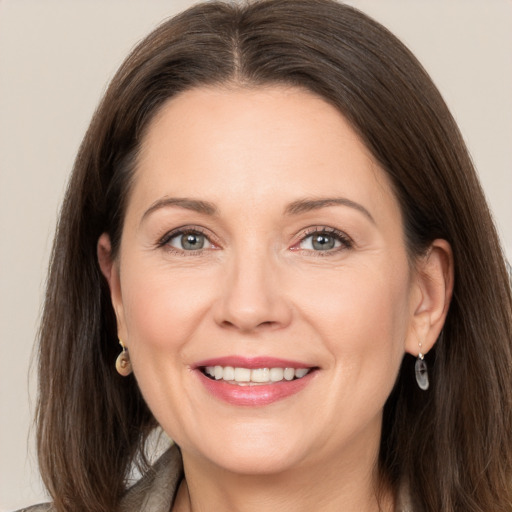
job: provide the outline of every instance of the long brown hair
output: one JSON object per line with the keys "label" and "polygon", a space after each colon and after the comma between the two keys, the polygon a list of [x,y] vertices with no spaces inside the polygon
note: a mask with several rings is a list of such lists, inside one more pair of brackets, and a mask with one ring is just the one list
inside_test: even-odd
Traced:
{"label": "long brown hair", "polygon": [[200,85],[232,83],[240,85],[291,84],[310,90],[340,109],[390,178],[403,213],[407,246],[412,258],[423,253],[434,239],[443,238],[452,245],[455,269],[455,287],[450,310],[440,339],[427,357],[433,383],[427,392],[419,391],[414,382],[414,358],[405,356],[395,387],[386,404],[379,462],[380,475],[395,488],[404,480],[426,512],[512,511],[512,300],[504,260],[488,208],[461,136],[442,98],[425,71],[408,50],[383,27],[355,9],[329,0],[265,0],[239,5],[211,2],[200,4],[161,25],[132,52],[113,79],[91,123],[78,154],[62,208],[54,244],[40,335],[38,424],[38,444],[41,472],[58,511],[115,511],[125,488],[126,473],[156,423],[142,398],[133,376],[122,380],[113,367],[119,350],[115,321],[107,286],[97,264],[96,243],[103,231],[110,235],[114,253],[118,250],[128,192],[144,132],[161,105],[178,92]]}

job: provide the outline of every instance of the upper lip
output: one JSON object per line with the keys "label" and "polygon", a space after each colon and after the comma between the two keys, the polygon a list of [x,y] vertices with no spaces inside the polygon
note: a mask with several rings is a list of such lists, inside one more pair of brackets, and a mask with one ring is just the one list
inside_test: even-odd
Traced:
{"label": "upper lip", "polygon": [[226,366],[252,369],[263,368],[312,368],[313,365],[303,362],[267,356],[247,357],[232,355],[207,359],[195,363],[192,367],[194,369],[210,366]]}

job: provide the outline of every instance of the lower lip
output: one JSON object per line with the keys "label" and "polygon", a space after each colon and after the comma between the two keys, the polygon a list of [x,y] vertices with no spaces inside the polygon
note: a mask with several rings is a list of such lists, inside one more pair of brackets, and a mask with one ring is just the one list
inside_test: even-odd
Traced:
{"label": "lower lip", "polygon": [[316,372],[312,371],[302,378],[289,381],[284,380],[273,384],[241,385],[231,384],[221,380],[214,380],[207,377],[199,370],[197,370],[201,381],[208,391],[217,398],[231,405],[242,406],[264,406],[289,397],[299,392],[307,386],[311,381],[313,376]]}

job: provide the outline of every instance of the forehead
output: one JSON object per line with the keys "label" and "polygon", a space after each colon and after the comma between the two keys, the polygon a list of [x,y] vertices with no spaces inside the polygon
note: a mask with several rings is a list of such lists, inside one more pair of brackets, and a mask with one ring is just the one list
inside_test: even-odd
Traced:
{"label": "forehead", "polygon": [[383,199],[383,207],[398,208],[385,173],[378,166],[361,140],[338,110],[318,96],[299,88],[277,86],[256,88],[197,88],[186,91],[169,100],[161,109],[150,125],[143,141],[135,176],[134,199],[147,203],[165,195],[192,197],[199,196],[214,202],[238,202],[243,197],[245,205],[294,200],[298,196],[320,196],[341,194],[359,202],[370,204]]}

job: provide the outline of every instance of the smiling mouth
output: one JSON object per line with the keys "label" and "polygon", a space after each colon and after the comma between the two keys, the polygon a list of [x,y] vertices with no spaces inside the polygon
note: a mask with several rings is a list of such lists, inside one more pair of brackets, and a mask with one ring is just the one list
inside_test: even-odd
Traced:
{"label": "smiling mouth", "polygon": [[241,386],[249,386],[275,384],[284,381],[291,381],[301,379],[310,373],[315,368],[284,368],[280,367],[268,368],[247,368],[241,367],[221,366],[218,365],[214,366],[206,366],[200,368],[201,372],[207,377],[212,380],[222,381],[231,384]]}

